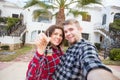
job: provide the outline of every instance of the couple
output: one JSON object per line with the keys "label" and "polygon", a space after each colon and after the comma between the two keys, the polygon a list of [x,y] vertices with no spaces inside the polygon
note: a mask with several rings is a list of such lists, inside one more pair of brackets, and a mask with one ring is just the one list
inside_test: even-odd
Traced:
{"label": "couple", "polygon": [[[91,44],[83,39],[81,34],[82,30],[81,26],[80,26],[78,21],[74,19],[68,19],[70,20],[66,20],[63,24],[63,29],[60,27],[56,25],[53,25],[51,26],[47,29],[45,34],[41,33],[37,39],[36,39],[35,43],[37,47],[37,50],[33,58],[30,63],[29,62],[28,69],[26,75],[26,80],[120,80],[112,74],[111,70],[104,65],[100,60],[98,56],[97,50],[96,50],[95,46]],[[66,53],[63,54],[63,52],[61,48],[62,43],[64,39],[64,35],[65,37],[65,39],[72,45],[67,49]],[[46,47],[49,43],[50,47],[49,48],[53,51],[49,51],[47,52],[49,53],[45,54],[47,51],[46,52]],[[49,35],[49,37],[45,36],[48,35]]]}

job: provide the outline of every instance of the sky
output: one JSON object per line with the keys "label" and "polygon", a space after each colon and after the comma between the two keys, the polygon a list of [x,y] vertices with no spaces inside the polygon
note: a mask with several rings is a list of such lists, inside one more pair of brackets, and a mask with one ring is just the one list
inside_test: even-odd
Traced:
{"label": "sky", "polygon": [[[107,6],[108,5],[115,5],[120,6],[120,0],[102,0],[105,2],[102,4]],[[23,7],[24,6],[26,1],[29,1],[27,0],[5,0],[7,1],[15,3],[19,6]]]}
{"label": "sky", "polygon": [[21,7],[23,7],[28,0],[6,0],[4,1],[8,1],[16,4]]}

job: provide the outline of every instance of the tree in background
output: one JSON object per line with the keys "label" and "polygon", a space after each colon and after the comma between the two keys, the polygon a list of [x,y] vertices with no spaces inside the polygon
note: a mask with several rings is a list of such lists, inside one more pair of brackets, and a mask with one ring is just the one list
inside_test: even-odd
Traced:
{"label": "tree in background", "polygon": [[120,48],[120,17],[119,19],[115,19],[113,23],[110,23],[110,29],[109,27],[110,31],[109,29],[110,35],[111,40],[112,38],[111,47],[112,48]]}
{"label": "tree in background", "polygon": [[[34,18],[35,18],[39,17],[42,13],[46,14],[44,13],[48,14],[48,9],[54,9],[52,10],[57,9],[58,9],[58,13],[57,11],[54,15],[56,15],[56,24],[61,25],[62,25],[62,24],[65,20],[65,9],[66,9],[70,12],[68,13],[72,13],[74,16],[81,15],[85,16],[87,13],[88,12],[85,12],[79,11],[79,8],[83,8],[90,4],[101,4],[101,0],[29,0],[24,7],[25,8],[27,8],[34,5],[38,5],[44,9],[45,10],[39,10],[34,13]],[[76,7],[76,9],[71,8],[71,6],[74,4]]]}

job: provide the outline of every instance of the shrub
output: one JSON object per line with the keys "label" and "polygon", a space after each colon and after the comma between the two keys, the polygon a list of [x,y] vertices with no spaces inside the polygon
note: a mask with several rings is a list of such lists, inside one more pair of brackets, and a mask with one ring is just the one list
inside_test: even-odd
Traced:
{"label": "shrub", "polygon": [[95,43],[96,48],[99,50],[102,49],[100,47],[100,43]]}
{"label": "shrub", "polygon": [[7,27],[6,28],[7,30],[14,26],[19,20],[20,22],[20,19],[18,18],[12,18],[8,17],[7,20]]}
{"label": "shrub", "polygon": [[69,44],[67,40],[63,40],[65,41],[63,42],[64,46],[68,47],[69,45]]}
{"label": "shrub", "polygon": [[109,55],[110,59],[116,61],[120,61],[120,48],[112,48],[114,49],[110,50],[110,54]]}
{"label": "shrub", "polygon": [[0,49],[5,50],[9,50],[9,46],[7,45],[5,45],[0,47],[2,48]]}

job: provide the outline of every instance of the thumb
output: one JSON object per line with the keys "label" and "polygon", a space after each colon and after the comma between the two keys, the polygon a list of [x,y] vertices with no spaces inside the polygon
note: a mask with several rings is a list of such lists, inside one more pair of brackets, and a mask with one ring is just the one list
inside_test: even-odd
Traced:
{"label": "thumb", "polygon": [[48,37],[47,42],[49,43],[51,41],[51,37]]}

